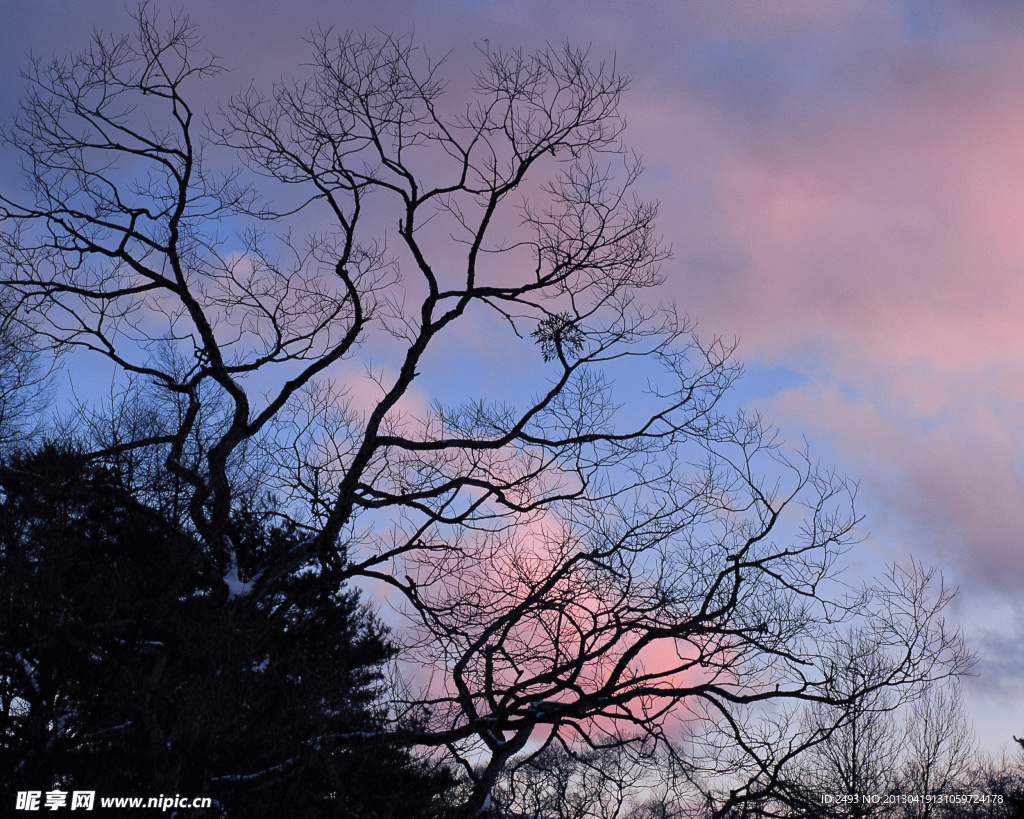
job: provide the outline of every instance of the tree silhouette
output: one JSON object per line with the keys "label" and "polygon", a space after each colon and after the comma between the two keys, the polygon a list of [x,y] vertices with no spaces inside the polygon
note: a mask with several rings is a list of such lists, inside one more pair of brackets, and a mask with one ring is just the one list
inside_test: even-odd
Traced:
{"label": "tree silhouette", "polygon": [[[13,804],[14,790],[84,784],[104,795],[173,793],[212,796],[233,815],[274,816],[292,810],[312,817],[350,811],[356,815],[433,816],[433,801],[449,780],[382,739],[386,722],[381,712],[382,667],[393,653],[384,630],[350,590],[329,591],[296,577],[282,594],[250,609],[226,611],[218,602],[225,592],[201,544],[134,499],[111,469],[89,464],[78,453],[48,448],[0,465],[0,595],[0,676],[5,730],[0,768],[10,773],[2,795]],[[250,513],[237,515],[232,532],[247,560],[288,547],[295,537]],[[365,737],[358,747],[338,746],[333,736],[357,732]]]}
{"label": "tree silhouette", "polygon": [[43,364],[32,335],[31,327],[22,326],[14,318],[16,312],[0,292],[0,453],[30,445],[42,428],[40,416],[47,403],[47,385],[50,372]]}
{"label": "tree silhouette", "polygon": [[[428,670],[395,694],[395,712],[428,714],[429,722],[392,731],[394,740],[445,749],[473,781],[464,810],[480,810],[510,758],[555,744],[603,746],[642,741],[670,744],[675,719],[706,739],[691,750],[711,774],[721,774],[723,743],[744,757],[725,766],[764,783],[774,746],[757,728],[759,711],[772,702],[833,699],[828,648],[850,618],[873,618],[881,647],[895,659],[886,686],[901,687],[958,671],[965,657],[957,636],[946,633],[924,582],[849,595],[829,580],[855,526],[852,486],[783,446],[759,418],[726,408],[738,370],[727,343],[699,338],[674,308],[650,304],[668,251],[655,230],[657,207],[635,194],[642,163],[623,147],[620,99],[628,84],[615,68],[571,47],[549,47],[532,55],[488,47],[463,99],[447,93],[443,68],[406,38],[314,32],[309,76],[262,91],[251,87],[202,121],[195,102],[199,81],[222,70],[184,16],[163,24],[144,6],[132,37],[96,37],[83,55],[30,66],[28,94],[6,135],[31,180],[28,197],[4,194],[3,282],[37,318],[37,341],[106,357],[138,388],[129,400],[164,407],[156,424],[128,424],[96,457],[155,450],[187,498],[188,518],[233,617],[312,584],[324,596],[345,580],[384,584],[400,609],[403,661]],[[522,389],[513,403],[482,395],[411,411],[413,385],[438,383],[460,367],[443,354],[474,321],[494,329],[487,345],[522,356]],[[233,524],[245,498],[236,480],[245,469],[300,534],[279,549],[246,550]],[[347,366],[372,360],[375,395],[365,398]],[[616,393],[617,379],[643,385]]]}

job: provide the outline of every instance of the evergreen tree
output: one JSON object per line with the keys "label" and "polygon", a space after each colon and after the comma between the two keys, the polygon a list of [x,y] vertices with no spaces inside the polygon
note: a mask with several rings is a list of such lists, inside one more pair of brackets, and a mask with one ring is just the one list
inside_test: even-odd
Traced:
{"label": "evergreen tree", "polygon": [[[136,500],[111,468],[89,464],[75,452],[50,448],[0,464],[0,680],[4,726],[0,765],[11,790],[1,796],[12,805],[15,790],[89,789],[99,794],[213,796],[216,815],[430,816],[448,777],[383,738],[382,669],[394,652],[385,630],[351,589],[323,582],[328,566],[308,566],[289,577],[277,594],[255,603],[234,595],[200,541]],[[269,525],[267,517],[248,510],[234,517],[232,539],[239,546],[237,573],[244,577],[246,565],[297,545],[296,530]]]}

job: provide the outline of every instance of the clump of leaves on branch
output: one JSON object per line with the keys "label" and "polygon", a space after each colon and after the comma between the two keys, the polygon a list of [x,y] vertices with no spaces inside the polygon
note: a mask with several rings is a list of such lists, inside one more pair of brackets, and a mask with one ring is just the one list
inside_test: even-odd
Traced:
{"label": "clump of leaves on branch", "polygon": [[[98,37],[82,56],[30,66],[28,95],[6,135],[32,181],[27,198],[4,192],[3,282],[34,317],[38,340],[106,357],[171,407],[160,426],[95,454],[156,450],[187,493],[190,526],[228,590],[222,605],[238,612],[294,592],[297,577],[323,595],[344,579],[382,583],[401,604],[403,657],[428,666],[430,679],[394,707],[426,708],[431,721],[392,738],[444,750],[472,777],[465,810],[480,810],[512,756],[560,744],[670,743],[672,719],[684,718],[689,734],[710,732],[702,761],[714,776],[723,741],[745,754],[744,772],[761,782],[772,762],[758,716],[773,702],[834,699],[836,672],[827,652],[853,619],[867,616],[890,665],[884,685],[895,689],[962,670],[963,646],[941,627],[942,594],[931,595],[924,575],[879,595],[848,595],[829,581],[856,523],[851,486],[781,444],[759,419],[723,408],[738,370],[728,344],[700,339],[674,309],[652,306],[668,251],[656,231],[657,208],[636,195],[642,164],[622,146],[624,76],[571,46],[483,52],[465,95],[448,93],[444,61],[433,61],[407,37],[312,34],[310,71],[293,82],[245,91],[202,120],[202,80],[221,71],[184,17],[163,22],[143,6],[132,37]],[[463,364],[439,356],[469,322],[489,322],[491,353],[524,355],[520,396],[508,403],[483,394],[409,415],[406,405],[415,384],[435,385]],[[233,477],[242,451],[250,452],[262,490],[275,493],[301,537],[243,559],[233,522],[242,504]],[[351,363],[373,357],[375,395],[357,399]],[[649,386],[620,399],[615,379],[639,374]]]}

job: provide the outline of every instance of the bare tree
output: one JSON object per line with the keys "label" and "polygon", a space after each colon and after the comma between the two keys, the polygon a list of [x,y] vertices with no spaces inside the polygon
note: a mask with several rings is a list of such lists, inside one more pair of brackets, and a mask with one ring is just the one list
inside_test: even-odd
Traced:
{"label": "bare tree", "polygon": [[0,452],[27,446],[39,433],[43,425],[42,414],[48,402],[48,383],[52,370],[45,365],[35,345],[31,330],[17,321],[15,311],[0,294]]}
{"label": "bare tree", "polygon": [[984,817],[991,819],[1015,819],[1024,813],[1024,743],[1014,737],[1023,746],[1010,753],[1004,748],[998,759],[985,754],[974,760],[969,774],[965,791],[971,794],[977,794],[980,798],[971,800],[966,804],[943,805],[940,815],[949,816]]}
{"label": "bare tree", "polygon": [[[836,702],[816,704],[809,709],[809,728],[822,739],[798,761],[799,778],[810,803],[818,802],[817,814],[822,816],[863,817],[893,813],[893,807],[884,799],[877,803],[870,801],[874,797],[884,797],[898,790],[900,743],[896,710],[899,704],[891,688],[878,684],[889,674],[888,657],[879,653],[873,641],[859,637],[840,644],[836,652],[837,678]],[[833,803],[821,804],[823,798],[835,798]]]}
{"label": "bare tree", "polygon": [[510,764],[503,773],[494,794],[494,802],[500,813],[507,815],[540,816],[556,819],[615,819],[626,816],[631,805],[652,781],[651,770],[656,760],[620,746],[607,749],[575,751],[562,747],[550,747],[540,754],[528,754]]}
{"label": "bare tree", "polygon": [[[689,766],[698,775],[688,774],[699,786],[702,776],[712,787],[701,787],[715,816],[848,816],[897,815],[899,807],[884,797],[899,791],[903,770],[922,763],[912,752],[899,720],[916,707],[933,685],[941,686],[969,670],[973,661],[963,653],[950,657],[948,665],[937,667],[932,663],[957,641],[943,629],[942,612],[952,594],[932,572],[915,563],[909,570],[893,566],[884,582],[862,591],[858,617],[849,631],[834,631],[831,644],[823,647],[815,662],[822,671],[821,688],[812,695],[778,703],[745,726],[739,719],[704,744],[703,753],[690,752]],[[716,780],[716,773],[727,769],[732,774],[724,783]]]}
{"label": "bare tree", "polygon": [[[902,793],[933,796],[968,792],[966,785],[970,766],[975,755],[977,742],[967,722],[959,685],[953,682],[943,686],[936,685],[925,688],[920,697],[913,702],[907,714],[902,736],[904,760],[901,788]],[[933,801],[924,800],[901,806],[901,814],[911,819],[926,819],[941,813],[941,805]]]}
{"label": "bare tree", "polygon": [[[290,576],[310,570],[327,586],[356,577],[390,586],[407,618],[404,659],[432,671],[399,708],[424,709],[431,722],[401,740],[446,749],[474,779],[466,810],[481,809],[510,758],[561,743],[599,747],[646,740],[670,744],[672,732],[722,731],[763,785],[771,741],[750,723],[770,702],[834,701],[840,672],[828,651],[851,618],[868,618],[891,659],[881,687],[896,689],[956,672],[965,657],[957,636],[946,633],[922,576],[872,594],[848,595],[831,577],[856,523],[851,485],[783,447],[760,419],[724,408],[738,370],[727,343],[701,340],[673,308],[651,307],[642,293],[658,284],[668,251],[655,231],[656,207],[635,195],[642,164],[621,145],[623,76],[569,46],[483,53],[466,100],[446,96],[442,68],[405,37],[313,34],[311,76],[263,93],[250,88],[201,124],[194,102],[198,82],[221,71],[184,17],[161,26],[151,8],[141,8],[134,37],[96,37],[83,55],[30,66],[28,95],[6,137],[32,181],[27,199],[4,193],[3,284],[40,317],[38,341],[104,356],[173,410],[154,425],[126,425],[96,456],[156,449],[169,473],[187,489],[189,520],[224,575],[222,606],[241,608],[279,593]],[[479,397],[410,414],[405,404],[413,386],[454,366],[437,355],[458,325],[490,320],[494,343],[534,359],[523,368],[523,395],[514,405]],[[242,560],[228,534],[240,497],[231,472],[241,453],[261,451],[260,484],[308,534],[292,550]],[[360,406],[344,362],[372,356],[377,394]],[[640,374],[647,393],[618,397],[614,380]],[[247,184],[236,164],[263,178]]]}

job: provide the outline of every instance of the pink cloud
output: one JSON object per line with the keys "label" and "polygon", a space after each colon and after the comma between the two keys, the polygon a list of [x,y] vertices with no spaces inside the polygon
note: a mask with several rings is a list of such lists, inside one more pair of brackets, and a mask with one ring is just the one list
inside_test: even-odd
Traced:
{"label": "pink cloud", "polygon": [[759,16],[760,30],[726,27],[721,52],[701,58],[702,27],[689,38],[679,60],[662,59],[671,76],[639,76],[637,87],[652,89],[633,116],[631,137],[652,165],[651,192],[663,199],[663,224],[676,249],[665,291],[699,318],[704,332],[741,335],[740,358],[785,365],[809,376],[809,384],[758,403],[789,432],[832,444],[835,456],[863,481],[868,528],[896,552],[929,555],[980,594],[985,589],[1011,595],[1024,567],[1018,535],[1024,520],[1024,229],[1024,64],[1021,19],[947,9],[910,22],[895,6],[861,6],[836,28],[812,14],[785,21]]}

